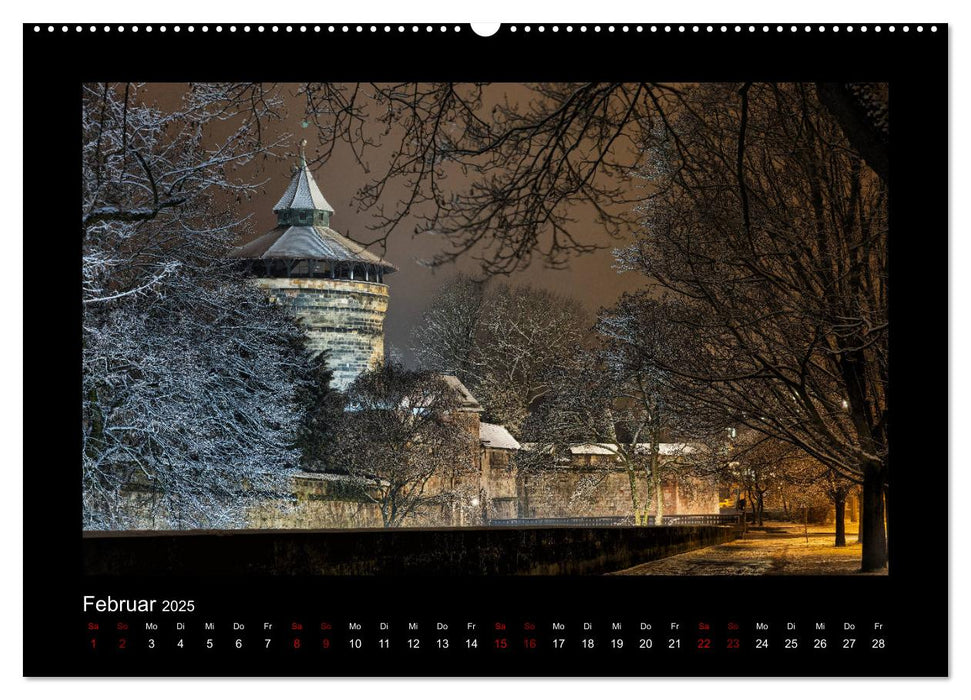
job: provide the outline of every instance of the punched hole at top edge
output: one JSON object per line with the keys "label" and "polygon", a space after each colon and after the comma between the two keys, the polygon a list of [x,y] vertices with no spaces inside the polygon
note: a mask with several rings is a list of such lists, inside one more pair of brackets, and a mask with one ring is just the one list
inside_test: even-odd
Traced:
{"label": "punched hole at top edge", "polygon": [[488,37],[492,36],[498,32],[501,26],[501,23],[471,23],[471,27],[474,33],[482,37]]}

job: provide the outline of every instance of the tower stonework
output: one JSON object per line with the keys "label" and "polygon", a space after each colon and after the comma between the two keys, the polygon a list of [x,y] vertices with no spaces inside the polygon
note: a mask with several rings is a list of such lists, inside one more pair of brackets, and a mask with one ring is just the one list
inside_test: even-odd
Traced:
{"label": "tower stonework", "polygon": [[301,322],[313,352],[328,352],[328,365],[334,372],[333,386],[343,389],[362,372],[379,365],[384,359],[384,321],[389,301],[389,290],[383,279],[397,268],[329,227],[333,210],[322,195],[307,165],[303,150],[302,145],[300,164],[283,196],[274,208],[278,224],[273,230],[233,250],[230,256],[239,260],[258,286],[266,290],[271,299],[287,307]]}
{"label": "tower stonework", "polygon": [[272,300],[286,305],[301,322],[310,346],[315,352],[330,351],[328,364],[334,373],[334,386],[343,389],[363,371],[380,365],[384,357],[384,321],[389,301],[388,286],[382,283],[344,279],[298,278],[257,278],[256,283],[268,292]]}

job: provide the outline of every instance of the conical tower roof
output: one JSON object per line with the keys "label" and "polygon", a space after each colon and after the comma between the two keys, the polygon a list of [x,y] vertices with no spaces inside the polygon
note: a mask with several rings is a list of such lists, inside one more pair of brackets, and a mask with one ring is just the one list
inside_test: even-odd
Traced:
{"label": "conical tower roof", "polygon": [[313,260],[346,263],[359,263],[381,267],[386,274],[397,270],[395,266],[329,227],[330,215],[335,212],[328,203],[317,185],[307,164],[304,149],[306,141],[301,141],[300,166],[293,175],[283,196],[272,210],[277,214],[278,226],[271,231],[231,251],[230,257],[239,259],[266,260],[278,259],[301,260]]}
{"label": "conical tower roof", "polygon": [[304,159],[301,157],[301,165],[294,174],[286,191],[277,204],[272,208],[276,214],[288,210],[313,210],[334,213],[333,209],[326,200],[317,185]]}

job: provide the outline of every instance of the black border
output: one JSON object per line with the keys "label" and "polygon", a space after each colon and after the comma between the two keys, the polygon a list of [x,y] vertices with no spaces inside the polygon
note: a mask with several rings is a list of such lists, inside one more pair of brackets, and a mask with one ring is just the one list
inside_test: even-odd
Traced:
{"label": "black border", "polygon": [[[946,408],[948,27],[867,26],[827,25],[823,34],[816,25],[768,25],[770,30],[700,25],[636,25],[567,30],[565,25],[501,30],[489,39],[476,36],[468,26],[399,31],[370,23],[314,32],[314,25],[264,25],[264,30],[195,25],[123,31],[55,26],[24,25],[25,250],[24,265],[25,434],[24,493],[25,675],[619,675],[922,676],[948,673]],[[79,441],[80,237],[61,233],[80,211],[79,86],[84,81],[280,80],[645,80],[886,81],[891,85],[892,156],[890,261],[893,284],[891,310],[892,407],[891,573],[888,577],[623,579],[588,578],[310,579],[86,579],[80,575],[80,500],[76,467]],[[742,620],[804,618],[886,618],[892,643],[882,654],[829,655],[823,664],[805,654],[677,655],[644,658],[606,653],[442,655],[339,655],[329,662],[270,655],[241,662],[238,657],[183,656],[161,663],[83,654],[81,635],[81,594],[193,596],[214,616],[280,617],[308,615],[433,619],[448,615],[482,621],[611,618]]]}

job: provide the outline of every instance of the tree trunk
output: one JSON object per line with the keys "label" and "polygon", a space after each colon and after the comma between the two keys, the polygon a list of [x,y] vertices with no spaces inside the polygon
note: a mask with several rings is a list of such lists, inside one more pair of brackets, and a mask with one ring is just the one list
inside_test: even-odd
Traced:
{"label": "tree trunk", "polygon": [[757,520],[759,527],[763,526],[764,499],[763,493],[759,490],[757,497]]}
{"label": "tree trunk", "polygon": [[845,518],[846,495],[838,495],[833,498],[835,509],[835,524],[836,528],[835,535],[835,547],[846,547]]}
{"label": "tree trunk", "polygon": [[883,468],[879,462],[865,464],[863,478],[863,511],[862,524],[863,540],[861,569],[865,572],[882,570],[887,564],[887,541],[883,492]]}
{"label": "tree trunk", "polygon": [[[889,180],[889,151],[888,136],[873,115],[880,106],[881,97],[876,94],[854,94],[846,84],[817,82],[816,87],[819,100],[835,118],[847,140],[861,153],[868,164],[885,183]],[[866,103],[867,98],[872,104]]]}
{"label": "tree trunk", "polygon": [[656,505],[656,516],[655,525],[663,525],[664,510],[663,497],[663,492],[661,480],[656,469],[655,471],[654,482]]}
{"label": "tree trunk", "polygon": [[636,519],[640,512],[639,503],[637,493],[636,473],[633,466],[629,462],[626,466],[629,480],[631,495],[632,511]]}
{"label": "tree trunk", "polygon": [[[885,480],[884,479],[882,494],[883,492],[883,508],[884,506],[883,518],[886,528],[888,541],[889,539],[889,524],[890,520],[889,511],[889,490]],[[889,557],[889,551],[888,553],[888,559]]]}
{"label": "tree trunk", "polygon": [[[656,504],[655,508],[656,512],[655,521],[655,525],[659,526],[663,524],[664,511],[662,481],[662,476],[660,468],[660,423],[656,421],[652,424],[651,433],[650,472],[648,476],[650,485],[654,490],[654,496]],[[648,495],[648,502],[645,506],[646,511],[649,507],[650,495]]]}

